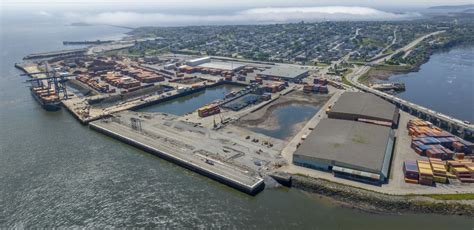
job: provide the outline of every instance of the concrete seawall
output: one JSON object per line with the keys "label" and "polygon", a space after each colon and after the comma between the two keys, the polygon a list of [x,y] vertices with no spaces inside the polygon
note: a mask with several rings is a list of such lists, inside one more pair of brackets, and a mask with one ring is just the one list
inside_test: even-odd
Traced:
{"label": "concrete seawall", "polygon": [[[106,127],[102,125],[103,121],[94,121],[89,124],[91,129],[95,130],[101,133],[138,148],[164,159],[179,165],[193,171],[241,191],[254,196],[264,189],[264,179],[252,177],[249,175],[244,175],[241,181],[235,179],[218,171],[217,168],[213,170],[214,165],[209,165],[203,162],[202,164],[194,162],[190,159],[185,159],[175,154],[169,153],[159,150],[155,147],[148,144],[144,141],[140,141],[140,134],[136,134],[137,137],[123,133],[123,134]],[[230,175],[235,175],[236,171],[226,172]]]}

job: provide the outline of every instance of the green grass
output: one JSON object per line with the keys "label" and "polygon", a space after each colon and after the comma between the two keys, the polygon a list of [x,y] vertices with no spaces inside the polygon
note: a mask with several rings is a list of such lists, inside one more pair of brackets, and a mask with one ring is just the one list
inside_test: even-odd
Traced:
{"label": "green grass", "polygon": [[384,54],[390,54],[394,52],[395,51],[391,48],[386,49],[383,53]]}
{"label": "green grass", "polygon": [[346,76],[347,76],[351,73],[352,73],[353,70],[352,69],[348,69],[342,76],[342,82],[347,85],[351,86],[355,86],[348,80],[347,80]]}
{"label": "green grass", "polygon": [[422,195],[424,196],[439,200],[474,200],[474,193],[469,193],[467,194],[436,194]]}
{"label": "green grass", "polygon": [[318,62],[316,65],[318,67],[325,67],[329,66],[329,64],[323,63]]}
{"label": "green grass", "polygon": [[404,66],[399,65],[395,65],[381,64],[383,65],[378,65],[373,68],[376,70],[380,70],[397,71],[404,71],[412,69],[410,68],[412,67],[408,65]]}

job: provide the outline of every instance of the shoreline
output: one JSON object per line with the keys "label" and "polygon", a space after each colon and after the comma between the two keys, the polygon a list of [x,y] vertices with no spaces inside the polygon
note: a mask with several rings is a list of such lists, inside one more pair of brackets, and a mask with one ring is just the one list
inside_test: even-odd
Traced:
{"label": "shoreline", "polygon": [[373,83],[379,81],[390,81],[390,78],[397,75],[402,74],[418,72],[421,66],[427,63],[431,58],[431,56],[440,53],[450,52],[451,50],[459,48],[474,47],[474,44],[457,44],[447,47],[442,47],[434,49],[430,49],[425,57],[418,62],[412,65],[384,65],[376,66],[372,69],[371,69],[359,79],[359,83],[360,82],[364,84]]}
{"label": "shoreline", "polygon": [[339,205],[349,208],[353,208],[365,212],[381,214],[398,214],[415,213],[460,216],[474,217],[474,205],[461,202],[471,200],[440,200],[420,195],[394,195],[376,192],[341,184],[318,178],[313,178],[298,174],[292,176],[290,187],[314,194],[320,195],[325,197],[331,199]]}

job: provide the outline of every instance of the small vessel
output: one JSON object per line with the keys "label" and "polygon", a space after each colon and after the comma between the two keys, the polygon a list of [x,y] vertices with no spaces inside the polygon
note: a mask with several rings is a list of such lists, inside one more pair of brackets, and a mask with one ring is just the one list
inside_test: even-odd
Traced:
{"label": "small vessel", "polygon": [[55,92],[53,89],[43,86],[37,87],[33,87],[33,85],[30,89],[32,95],[35,99],[42,107],[44,109],[48,111],[56,111],[60,109],[61,107],[61,102],[59,97]]}

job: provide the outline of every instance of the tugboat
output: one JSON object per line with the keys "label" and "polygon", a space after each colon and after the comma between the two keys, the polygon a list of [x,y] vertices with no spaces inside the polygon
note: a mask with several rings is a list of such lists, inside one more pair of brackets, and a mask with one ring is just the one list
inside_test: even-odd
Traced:
{"label": "tugboat", "polygon": [[35,99],[42,107],[44,109],[48,111],[56,111],[60,110],[61,106],[61,102],[59,97],[55,92],[53,89],[44,86],[36,87],[31,86],[30,89],[32,95]]}

